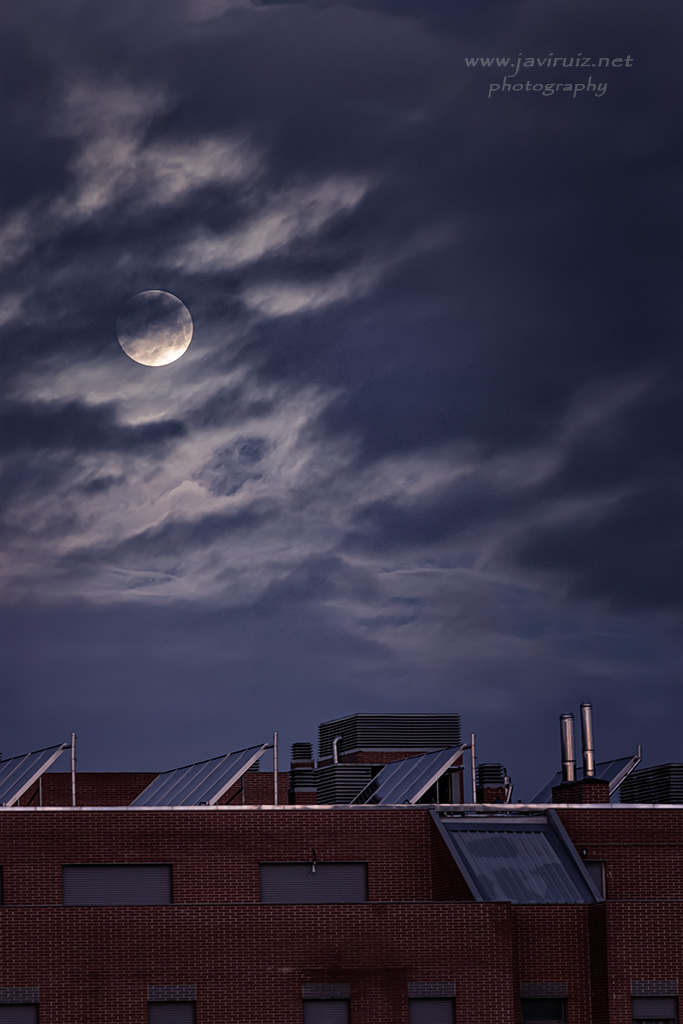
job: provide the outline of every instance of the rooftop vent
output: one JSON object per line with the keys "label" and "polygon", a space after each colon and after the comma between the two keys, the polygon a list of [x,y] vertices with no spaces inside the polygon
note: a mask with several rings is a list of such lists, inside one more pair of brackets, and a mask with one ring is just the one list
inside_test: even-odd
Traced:
{"label": "rooftop vent", "polygon": [[333,753],[332,745],[335,737],[340,735],[339,750],[345,754],[358,750],[377,751],[417,751],[424,752],[460,745],[460,715],[452,714],[357,714],[321,724],[319,728],[319,758],[330,758]]}
{"label": "rooftop vent", "polygon": [[560,715],[561,748],[562,766],[562,782],[571,782],[575,781],[575,774],[576,764],[574,750],[574,716],[570,712]]}
{"label": "rooftop vent", "polygon": [[668,763],[648,768],[634,771],[622,783],[620,789],[620,798],[622,803],[652,803],[683,804],[683,763]]}

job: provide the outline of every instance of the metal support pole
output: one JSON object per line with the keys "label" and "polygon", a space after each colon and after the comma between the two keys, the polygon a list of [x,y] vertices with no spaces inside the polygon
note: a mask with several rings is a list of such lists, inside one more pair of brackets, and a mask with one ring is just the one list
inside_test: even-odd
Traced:
{"label": "metal support pole", "polygon": [[278,805],[278,733],[274,731],[273,738],[273,779],[274,801],[274,805]]}
{"label": "metal support pole", "polygon": [[76,734],[72,732],[71,737],[71,783],[72,805],[74,808],[76,805],[76,772],[75,763],[76,765],[75,748]]}
{"label": "metal support pole", "polygon": [[472,803],[477,804],[476,783],[476,772],[475,749],[475,735],[473,732],[470,738],[471,760],[472,793]]}

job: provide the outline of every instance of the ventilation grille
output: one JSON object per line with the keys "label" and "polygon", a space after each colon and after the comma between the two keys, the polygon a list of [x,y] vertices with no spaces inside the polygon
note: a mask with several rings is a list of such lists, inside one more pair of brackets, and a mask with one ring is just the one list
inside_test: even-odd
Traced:
{"label": "ventilation grille", "polygon": [[308,742],[295,742],[291,748],[291,757],[293,761],[302,761],[312,760],[313,756],[312,748],[312,744]]}
{"label": "ventilation grille", "polygon": [[372,715],[358,714],[321,724],[319,728],[319,757],[324,758],[332,755],[332,741],[337,734],[342,736],[339,746],[340,753],[354,749],[374,750],[425,751],[460,745],[460,714],[400,714]]}
{"label": "ventilation grille", "polygon": [[620,788],[620,798],[622,803],[683,803],[683,764],[675,763],[670,763],[650,768],[635,770],[625,779]]}
{"label": "ventilation grille", "polygon": [[289,789],[292,792],[307,791],[316,791],[316,771],[312,768],[291,768],[289,776]]}
{"label": "ventilation grille", "polygon": [[379,769],[375,766],[369,765],[359,765],[337,764],[318,769],[315,773],[315,779],[317,783],[318,804],[349,804],[370,782]]}
{"label": "ventilation grille", "polygon": [[478,786],[483,787],[490,787],[503,786],[506,771],[503,765],[496,763],[483,763],[478,766],[477,773]]}

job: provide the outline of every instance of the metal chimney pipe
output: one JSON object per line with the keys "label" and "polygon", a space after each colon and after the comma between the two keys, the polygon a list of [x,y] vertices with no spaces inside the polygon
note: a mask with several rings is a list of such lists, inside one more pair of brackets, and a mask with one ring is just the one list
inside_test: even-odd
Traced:
{"label": "metal chimney pipe", "polygon": [[595,769],[592,716],[592,703],[585,701],[580,704],[582,735],[583,769],[584,778],[595,776]]}
{"label": "metal chimney pipe", "polygon": [[338,735],[333,738],[332,743],[333,762],[335,765],[339,763],[338,758],[338,746],[339,742],[343,739],[343,735]]}
{"label": "metal chimney pipe", "polygon": [[574,731],[574,716],[570,713],[560,715],[561,746],[562,760],[562,782],[575,782],[575,776]]}

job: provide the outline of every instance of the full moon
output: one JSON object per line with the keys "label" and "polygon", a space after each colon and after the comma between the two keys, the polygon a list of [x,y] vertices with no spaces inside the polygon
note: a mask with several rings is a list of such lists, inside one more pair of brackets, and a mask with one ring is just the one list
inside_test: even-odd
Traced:
{"label": "full moon", "polygon": [[182,356],[191,342],[193,331],[193,322],[189,311],[182,301],[173,294],[158,290],[148,290],[134,295],[127,303],[116,324],[119,343],[124,352],[134,361],[147,366],[160,366],[169,364]]}

